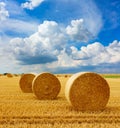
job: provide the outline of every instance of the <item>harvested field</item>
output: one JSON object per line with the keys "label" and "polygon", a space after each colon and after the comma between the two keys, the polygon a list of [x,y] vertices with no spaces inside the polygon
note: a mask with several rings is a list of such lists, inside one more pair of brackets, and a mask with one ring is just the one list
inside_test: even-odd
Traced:
{"label": "harvested field", "polygon": [[19,85],[20,76],[16,77],[15,76],[10,79],[9,78],[5,76],[1,76],[0,79],[0,128],[31,128],[61,128],[71,128],[69,127],[78,128],[84,128],[86,127],[91,128],[95,127],[100,128],[104,127],[105,128],[119,128],[120,126],[120,78],[106,78],[110,86],[110,92],[111,92],[109,101],[105,110],[103,111],[90,112],[90,111],[86,112],[76,111],[71,107],[65,97],[64,90],[66,81],[70,78],[69,77],[65,77],[65,75],[61,76],[60,74],[60,78],[58,75],[58,77],[61,82],[61,90],[59,94],[57,99],[53,100],[39,100],[35,97],[33,93],[24,93],[20,90]]}

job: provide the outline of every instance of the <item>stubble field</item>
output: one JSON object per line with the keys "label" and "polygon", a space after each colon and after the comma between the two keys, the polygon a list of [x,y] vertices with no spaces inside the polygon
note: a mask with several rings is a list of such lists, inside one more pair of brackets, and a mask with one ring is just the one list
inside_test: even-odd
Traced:
{"label": "stubble field", "polygon": [[61,83],[61,90],[56,100],[38,100],[33,93],[23,93],[20,88],[19,85],[20,76],[16,76],[8,78],[7,76],[0,76],[0,128],[30,128],[83,128],[87,128],[85,127],[92,128],[119,128],[120,126],[120,78],[114,77],[105,77],[110,86],[110,92],[111,92],[109,101],[105,110],[104,111],[88,112],[75,111],[69,104],[66,99],[64,93],[64,89],[66,81],[69,79],[70,75],[57,75],[57,76]]}

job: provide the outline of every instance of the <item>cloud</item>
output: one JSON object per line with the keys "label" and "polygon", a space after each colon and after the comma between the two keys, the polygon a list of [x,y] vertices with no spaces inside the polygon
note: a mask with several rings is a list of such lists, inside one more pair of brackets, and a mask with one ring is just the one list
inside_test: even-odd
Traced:
{"label": "cloud", "polygon": [[[17,1],[13,0],[7,1],[9,0],[4,0],[4,2],[6,6],[5,6],[7,11],[9,12],[9,18],[13,18],[20,19],[20,18],[24,19],[25,15],[28,19],[27,13],[22,9],[24,8],[21,8],[21,7]],[[18,10],[19,10],[19,11],[18,12]]]}
{"label": "cloud", "polygon": [[41,23],[38,27],[38,31],[30,36],[26,38],[15,38],[11,40],[9,46],[9,50],[8,52],[12,53],[15,58],[23,64],[41,64],[50,63],[54,61],[57,61],[57,56],[61,50],[62,50],[66,43],[66,38],[62,29],[56,22],[52,21],[44,21],[42,25]]}
{"label": "cloud", "polygon": [[[114,74],[119,73],[120,73],[119,69],[120,63],[116,63],[112,64],[108,64],[94,65],[83,66],[69,67],[54,67],[53,69],[51,68],[48,69],[47,67],[46,70],[43,71],[49,71],[55,73],[62,73],[62,74],[66,73],[70,73],[85,72],[89,72],[104,73],[116,73]],[[37,70],[36,71],[37,73]]]}
{"label": "cloud", "polygon": [[[38,23],[34,21],[24,12],[18,4],[19,3],[17,3],[13,1],[7,1],[3,2],[0,2],[0,35],[3,36],[24,36],[24,37],[29,35],[33,33],[38,30],[37,29]],[[29,19],[29,23],[28,21]]]}
{"label": "cloud", "polygon": [[[33,9],[42,3],[45,0],[39,1],[35,1],[29,0],[21,5],[22,7],[19,6],[17,2],[12,1],[12,3],[8,1],[0,5],[2,10],[0,14],[1,18],[3,16],[2,20],[0,22],[0,55],[1,61],[0,63],[2,66],[3,71],[11,69],[11,72],[16,69],[21,72],[33,72],[48,71],[56,73],[66,73],[70,72],[72,73],[80,71],[86,71],[109,72],[119,72],[120,60],[119,54],[120,52],[120,42],[116,40],[107,46],[105,46],[100,42],[94,42],[91,44],[87,44],[90,40],[96,38],[97,34],[101,31],[103,24],[102,16],[100,11],[97,7],[93,0],[71,0],[71,2],[67,0],[55,1],[54,0],[51,2],[56,2],[52,5],[56,6],[55,10],[58,15],[59,19],[58,18],[50,16],[54,19],[50,21],[39,19],[44,23],[39,24],[27,15],[23,8]],[[84,41],[86,43],[81,48],[81,43],[83,44]]]}
{"label": "cloud", "polygon": [[[30,37],[26,38],[16,38],[11,40],[9,49],[7,52],[4,48],[3,50],[3,54],[4,52],[7,53],[3,56],[6,56],[1,60],[8,60],[12,60],[12,63],[7,61],[6,65],[6,67],[8,63],[11,65],[16,65],[13,67],[19,67],[18,71],[25,72],[36,72],[38,73],[42,71],[49,71],[55,73],[73,73],[81,71],[90,71],[104,73],[119,73],[120,60],[119,56],[120,50],[120,42],[116,40],[111,43],[107,46],[103,46],[100,42],[95,42],[86,46],[83,46],[79,49],[74,46],[70,46],[71,52],[70,50],[69,55],[66,51],[66,48],[59,49],[51,49],[48,45],[46,50],[46,43],[45,45],[43,41],[39,42],[37,38],[42,38],[36,33]],[[37,39],[33,41],[32,39]],[[7,58],[9,54],[9,59]],[[11,56],[13,58],[11,59],[10,58]],[[0,54],[2,56],[4,55]],[[17,65],[14,64],[17,63]]]}
{"label": "cloud", "polygon": [[[40,64],[55,63],[56,66],[61,67],[73,67],[80,66],[97,65],[107,63],[118,63],[120,60],[119,56],[120,50],[120,42],[116,41],[112,42],[109,46],[104,47],[101,43],[97,42],[96,42],[92,44],[88,44],[87,46],[83,46],[79,49],[75,46],[75,42],[73,46],[68,42],[71,40],[71,37],[76,37],[76,38],[72,38],[72,41],[77,42],[75,41],[79,39],[79,43],[86,40],[86,38],[89,39],[91,35],[87,35],[83,36],[85,34],[86,30],[87,29],[82,29],[83,34],[82,32],[81,34],[81,28],[83,28],[83,24],[80,22],[84,23],[83,22],[80,18],[80,20],[75,20],[70,22],[73,23],[73,26],[68,25],[67,27],[64,27],[54,21],[45,21],[41,24],[38,27],[38,31],[30,36],[25,38],[15,38],[10,41],[9,48],[8,52],[12,54],[18,62],[19,60],[20,64],[27,64],[25,65]],[[80,38],[76,39],[79,34],[82,37],[84,38]],[[80,27],[78,24],[80,23]]]}
{"label": "cloud", "polygon": [[92,34],[95,38],[101,30],[104,25],[104,23],[101,11],[97,6],[94,0],[69,0],[71,1],[67,0],[58,0],[58,1],[56,0],[56,4],[55,9],[59,10],[57,12],[59,17],[65,21],[67,21],[67,23],[71,21],[71,20],[82,19],[83,19],[84,23],[82,24],[84,24],[84,28],[86,28],[88,32]]}
{"label": "cloud", "polygon": [[66,33],[70,36],[73,41],[82,42],[87,42],[91,39],[93,38],[92,32],[91,34],[87,29],[87,27],[86,29],[84,23],[83,19],[78,19],[80,20],[73,20],[71,21],[71,25],[68,25],[66,29]]}
{"label": "cloud", "polygon": [[32,10],[36,7],[40,5],[44,0],[28,0],[28,2],[23,3],[20,5],[24,8],[26,8]]}
{"label": "cloud", "polygon": [[120,50],[120,41],[115,40],[107,47],[106,48],[111,57],[109,61],[111,63],[113,63],[120,62],[120,56],[119,58]]}
{"label": "cloud", "polygon": [[63,48],[66,44],[67,40],[66,34],[63,27],[58,24],[57,22],[53,21],[44,21],[42,25],[41,23],[38,27],[38,31],[39,37],[40,38],[42,39],[42,43],[43,41],[46,48],[47,47],[49,49],[59,49],[59,50]]}
{"label": "cloud", "polygon": [[[46,5],[47,7],[47,2],[49,2],[49,4],[51,4],[50,11],[49,8],[47,10],[49,11],[43,12],[44,17],[43,18],[44,20],[46,16],[48,18],[46,19],[54,20],[55,17],[56,19],[56,21],[63,22],[68,24],[71,20],[82,19],[84,20],[84,28],[86,28],[88,32],[89,33],[90,33],[95,37],[101,31],[101,27],[102,29],[104,23],[103,22],[102,15],[99,9],[93,0],[70,0],[72,1],[66,0],[50,0],[50,1],[46,1]],[[38,7],[41,3],[45,1],[46,0],[28,0],[28,2],[23,3],[22,6],[23,8],[34,9],[37,5]],[[33,6],[33,2],[36,3],[35,6]],[[54,8],[51,8],[52,7]]]}
{"label": "cloud", "polygon": [[120,50],[120,42],[119,42],[115,40],[116,41],[114,41],[110,44],[108,45],[110,46],[106,46],[106,47],[101,44],[102,43],[96,42],[92,44],[88,44],[87,46],[82,46],[80,50],[79,51],[76,47],[72,46],[71,48],[72,52],[71,51],[71,56],[73,59],[74,60],[83,61],[79,64],[84,65],[97,65],[107,63],[119,63],[120,61],[120,56],[119,58]]}
{"label": "cloud", "polygon": [[101,12],[93,0],[88,0],[90,1],[86,0],[80,0],[79,7],[82,12],[82,17],[84,20],[86,27],[90,33],[91,32],[94,36],[98,36],[96,35],[101,31],[101,27],[102,28],[104,23],[103,21]]}
{"label": "cloud", "polygon": [[[30,36],[25,38],[15,38],[10,41],[10,47],[11,51],[10,51],[17,60],[21,61],[22,64],[37,64],[50,63],[58,60],[60,56],[59,55],[62,50],[69,44],[68,41],[71,40],[71,35],[67,34],[65,30],[70,26],[67,26],[66,28],[58,24],[57,22],[53,21],[44,21],[43,23],[38,26],[38,31]],[[86,38],[88,39],[87,35],[83,36],[84,35],[81,33],[81,29],[74,34],[82,36],[80,35],[82,34],[83,38],[78,40],[81,41],[86,40]],[[75,26],[75,29],[78,29],[79,27],[79,25]],[[74,20],[75,23],[80,20]],[[82,32],[86,31],[86,30],[83,29]],[[73,40],[74,41],[76,41],[75,37]],[[82,25],[81,26],[82,28]]]}
{"label": "cloud", "polygon": [[6,20],[9,16],[9,12],[7,11],[5,7],[7,5],[3,2],[0,2],[0,21],[2,21]]}
{"label": "cloud", "polygon": [[79,49],[74,46],[71,47],[71,54],[69,51],[69,54],[64,51],[66,50],[61,51],[61,52],[58,57],[58,61],[56,62],[54,62],[48,65],[46,69],[48,70],[48,69],[55,73],[74,73],[84,71],[89,71],[101,73],[120,73],[119,71],[120,63],[120,56],[119,58],[120,50],[120,42],[115,40],[110,44],[108,46],[104,46],[100,43],[99,42],[95,42],[92,44],[88,44],[85,48],[85,46],[80,49]]}
{"label": "cloud", "polygon": [[[53,1],[54,3],[53,5],[59,6],[58,11],[62,7],[59,5],[63,5],[63,11],[66,11],[64,14],[65,17],[61,17],[62,14],[61,9],[60,11],[61,14],[59,15],[60,17],[68,20],[69,18],[68,16],[66,16],[68,9],[68,8],[76,7],[72,5],[77,5],[76,9],[73,8],[72,10],[77,10],[75,11],[75,15],[76,16],[72,17],[73,16],[72,12],[70,18],[71,16],[72,19],[75,18],[74,20],[71,21],[71,25],[68,26],[67,31],[67,32],[71,38],[72,39],[76,37],[76,41],[81,41],[83,35],[83,41],[90,41],[88,40],[92,38],[92,36],[96,36],[99,31],[100,31],[102,24],[101,14],[100,14],[98,9],[95,4],[92,0],[89,1],[91,2],[87,2],[87,4],[81,0],[80,1],[80,2],[77,0],[76,1],[72,0],[70,3],[70,7],[68,5],[69,1],[65,0],[66,1]],[[0,24],[0,32],[1,32],[8,35],[25,36],[23,37],[28,36],[36,31],[37,31],[37,27],[38,23],[28,16],[24,10],[19,6],[17,2],[13,1],[5,1],[6,6],[7,10],[6,11],[8,12],[9,16],[5,22],[2,22]],[[31,5],[35,5],[35,6],[40,4],[45,0],[36,0],[32,1],[33,0],[26,2]],[[91,6],[91,8],[86,12],[84,11],[84,7],[89,7],[90,4]],[[83,18],[83,22],[80,23],[81,18]],[[74,30],[72,29],[76,29],[76,33],[73,33]],[[79,28],[77,27],[81,27],[81,31]],[[80,33],[82,35],[79,37]],[[4,27],[2,24],[4,23]],[[78,19],[78,21],[76,20],[75,19]],[[24,2],[23,5],[25,4]],[[21,11],[16,11],[19,10]],[[93,13],[88,13],[91,12]],[[92,20],[95,19],[97,20]],[[29,23],[28,21],[29,19]]]}
{"label": "cloud", "polygon": [[28,22],[23,20],[12,19],[8,19],[5,21],[1,21],[0,24],[0,32],[3,33],[7,35],[12,35],[13,33],[14,37],[16,34],[17,36],[20,35],[25,36],[26,34],[26,36],[31,34],[35,32],[37,29],[37,23],[31,22],[33,21]]}

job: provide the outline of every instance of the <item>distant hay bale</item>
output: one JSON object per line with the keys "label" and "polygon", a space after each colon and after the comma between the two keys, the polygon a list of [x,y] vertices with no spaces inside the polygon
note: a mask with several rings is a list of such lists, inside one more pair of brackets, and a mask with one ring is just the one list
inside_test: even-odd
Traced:
{"label": "distant hay bale", "polygon": [[69,76],[67,74],[63,77],[67,78]]}
{"label": "distant hay bale", "polygon": [[79,110],[86,111],[92,110],[90,111],[103,110],[106,106],[106,105],[108,102],[110,94],[110,91],[109,86],[107,82],[104,78],[99,75],[95,73],[89,72],[83,72],[81,73],[77,73],[70,77],[66,84],[65,91],[65,95],[70,104],[75,108],[73,109]]}
{"label": "distant hay bale", "polygon": [[37,98],[41,100],[51,100],[56,98],[60,91],[61,87],[60,83],[57,77],[54,75],[50,73],[45,72],[47,73],[42,73],[36,76],[33,81],[32,85],[33,91]]}
{"label": "distant hay bale", "polygon": [[32,93],[32,82],[35,76],[34,74],[28,73],[30,74],[25,74],[21,76],[19,83],[21,90],[26,93]]}
{"label": "distant hay bale", "polygon": [[12,77],[14,76],[10,73],[7,73],[6,76],[10,78],[11,77]]}

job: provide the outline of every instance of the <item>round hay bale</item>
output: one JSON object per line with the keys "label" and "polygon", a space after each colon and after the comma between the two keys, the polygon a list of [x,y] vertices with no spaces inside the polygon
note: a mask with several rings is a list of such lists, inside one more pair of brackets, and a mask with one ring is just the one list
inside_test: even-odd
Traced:
{"label": "round hay bale", "polygon": [[63,76],[66,78],[69,76],[67,74]]}
{"label": "round hay bale", "polygon": [[42,73],[36,76],[33,81],[32,86],[33,91],[37,98],[41,100],[51,100],[56,98],[60,91],[61,87],[60,83],[57,77],[54,75],[50,73],[45,72],[47,73]]}
{"label": "round hay bale", "polygon": [[14,76],[10,73],[7,73],[6,76],[10,78],[11,77],[12,77]]}
{"label": "round hay bale", "polygon": [[34,74],[28,73],[30,74],[25,74],[21,76],[19,83],[21,90],[26,93],[32,93],[32,82],[35,76]]}
{"label": "round hay bale", "polygon": [[109,100],[110,92],[109,86],[107,82],[104,78],[99,75],[95,73],[89,72],[84,72],[80,73],[77,73],[70,77],[66,84],[65,91],[65,95],[70,104],[74,107],[74,109],[83,111],[87,111],[92,110],[90,111],[103,110],[105,108],[108,101]]}

